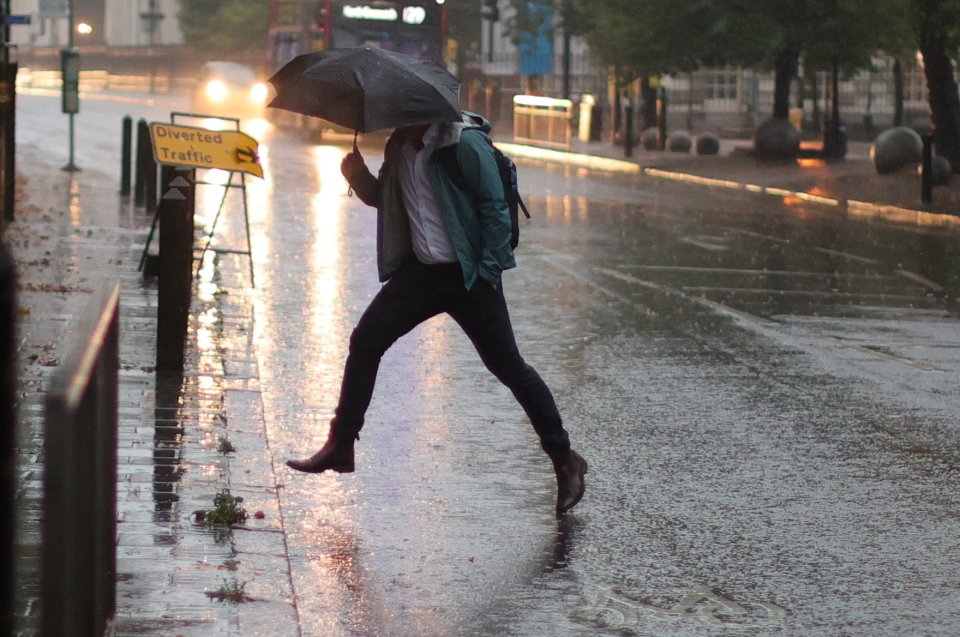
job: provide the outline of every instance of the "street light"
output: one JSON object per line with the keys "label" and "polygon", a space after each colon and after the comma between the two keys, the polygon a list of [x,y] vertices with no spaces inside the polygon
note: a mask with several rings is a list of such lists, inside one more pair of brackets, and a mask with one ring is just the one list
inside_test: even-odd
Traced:
{"label": "street light", "polygon": [[94,29],[92,25],[86,22],[79,22],[76,27],[76,32],[80,35],[89,35],[93,33]]}

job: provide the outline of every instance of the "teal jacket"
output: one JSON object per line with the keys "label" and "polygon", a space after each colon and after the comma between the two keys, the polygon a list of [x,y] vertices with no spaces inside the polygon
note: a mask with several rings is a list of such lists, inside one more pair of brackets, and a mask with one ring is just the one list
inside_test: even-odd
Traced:
{"label": "teal jacket", "polygon": [[[503,270],[515,267],[516,263],[510,243],[511,221],[493,150],[485,137],[491,125],[481,116],[466,112],[460,122],[441,125],[436,149],[427,164],[430,178],[463,272],[465,288],[470,290],[479,278],[498,285]],[[378,273],[381,281],[386,281],[407,259],[414,258],[408,219],[400,187],[398,166],[401,143],[393,134],[386,143],[383,163],[376,178],[368,170],[354,177],[351,184],[361,200],[378,210],[377,234]],[[463,190],[456,185],[437,155],[444,147],[455,154],[463,175]]]}

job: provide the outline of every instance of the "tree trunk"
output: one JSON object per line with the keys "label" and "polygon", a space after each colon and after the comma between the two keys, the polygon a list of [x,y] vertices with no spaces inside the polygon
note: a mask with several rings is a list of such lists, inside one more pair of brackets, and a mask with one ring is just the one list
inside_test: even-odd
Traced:
{"label": "tree trunk", "polygon": [[790,99],[790,90],[792,82],[798,71],[799,65],[799,52],[795,47],[787,46],[778,55],[775,65],[775,79],[773,117],[781,119],[789,119]]}
{"label": "tree trunk", "polygon": [[644,75],[641,82],[641,114],[642,130],[657,126],[657,90],[651,84],[649,76]]}
{"label": "tree trunk", "polygon": [[934,142],[937,154],[949,160],[955,173],[960,173],[960,99],[951,61],[944,48],[940,47],[935,49],[921,48],[927,84],[931,119],[934,135]]}
{"label": "tree trunk", "polygon": [[960,97],[950,58],[948,54],[948,26],[939,0],[912,0],[912,10],[918,38],[918,47],[923,57],[934,142],[937,154],[949,160],[954,172],[960,172]]}
{"label": "tree trunk", "polygon": [[904,117],[904,101],[905,97],[904,78],[902,64],[899,58],[895,58],[893,64],[894,88],[894,114],[893,125],[898,127],[903,125]]}

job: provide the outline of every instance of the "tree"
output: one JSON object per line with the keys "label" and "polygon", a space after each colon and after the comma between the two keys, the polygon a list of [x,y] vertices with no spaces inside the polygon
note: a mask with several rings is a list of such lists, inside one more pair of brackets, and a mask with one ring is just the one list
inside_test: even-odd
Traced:
{"label": "tree", "polygon": [[810,68],[850,70],[868,67],[872,55],[896,38],[903,40],[903,0],[779,0],[775,2],[757,2],[753,0],[644,0],[606,0],[599,4],[592,0],[574,0],[581,11],[588,41],[592,51],[626,77],[685,71],[702,66],[733,65],[772,68],[775,76],[773,116],[786,119],[789,113],[791,84],[799,72],[801,60]]}
{"label": "tree", "polygon": [[266,42],[266,32],[268,20],[268,3],[261,0],[181,0],[177,16],[186,44],[201,54],[218,57],[229,57],[251,51],[263,50]]}
{"label": "tree", "polygon": [[526,34],[535,33],[541,26],[540,21],[543,14],[540,8],[547,7],[549,14],[553,16],[553,27],[560,31],[562,39],[562,78],[563,84],[562,93],[565,98],[570,98],[570,79],[571,65],[570,50],[572,37],[582,34],[582,19],[577,0],[510,0],[511,15],[507,21],[509,33],[515,44],[519,44]]}
{"label": "tree", "polygon": [[460,69],[466,68],[473,64],[479,63],[480,57],[481,17],[480,18],[481,0],[466,0],[446,2],[447,12],[448,37],[457,40],[457,57],[455,61]]}
{"label": "tree", "polygon": [[960,172],[960,98],[949,52],[956,52],[960,33],[960,0],[911,0],[911,4],[918,45],[924,61],[924,72],[926,77],[934,139],[938,154],[949,160],[955,172]]}

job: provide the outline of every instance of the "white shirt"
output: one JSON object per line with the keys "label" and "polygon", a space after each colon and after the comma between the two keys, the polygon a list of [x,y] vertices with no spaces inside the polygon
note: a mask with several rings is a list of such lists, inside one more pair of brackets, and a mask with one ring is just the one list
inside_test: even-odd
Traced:
{"label": "white shirt", "polygon": [[442,212],[436,198],[427,169],[427,161],[434,150],[437,142],[439,127],[434,124],[427,129],[423,138],[424,147],[418,151],[411,142],[405,142],[400,151],[399,174],[403,201],[409,218],[413,250],[418,259],[425,264],[453,263],[458,261]]}

